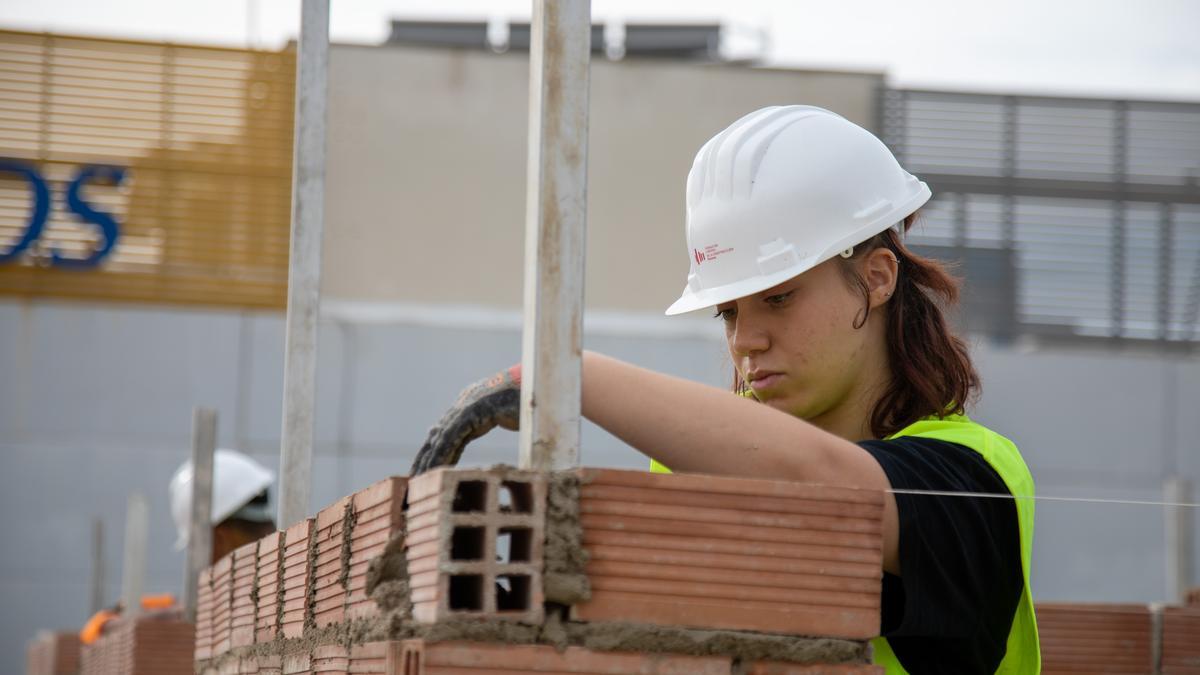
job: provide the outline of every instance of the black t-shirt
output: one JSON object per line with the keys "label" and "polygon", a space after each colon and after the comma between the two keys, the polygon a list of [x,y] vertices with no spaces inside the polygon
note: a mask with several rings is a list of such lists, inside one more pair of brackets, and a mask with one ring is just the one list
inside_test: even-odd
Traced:
{"label": "black t-shirt", "polygon": [[[897,658],[910,675],[994,673],[1005,654],[1007,638],[1023,588],[1018,518],[1014,500],[997,498],[895,494],[899,519],[899,560],[901,576],[884,573],[882,601],[882,635],[887,638]],[[959,444],[917,437],[900,437],[892,440],[859,442],[881,465],[894,489],[1010,494],[1009,490],[995,470],[976,452]]]}

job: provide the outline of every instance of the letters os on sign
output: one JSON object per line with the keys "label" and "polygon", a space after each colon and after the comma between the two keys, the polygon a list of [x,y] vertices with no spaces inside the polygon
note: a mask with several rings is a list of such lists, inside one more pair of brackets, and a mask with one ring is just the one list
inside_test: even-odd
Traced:
{"label": "letters os on sign", "polygon": [[[82,189],[91,180],[105,181],[118,185],[125,179],[126,171],[123,167],[104,165],[86,165],[81,167],[67,185],[65,199],[67,208],[82,222],[93,225],[100,230],[102,240],[91,254],[83,258],[65,256],[55,249],[50,251],[52,265],[62,267],[86,268],[97,266],[113,249],[119,237],[119,225],[111,214],[94,208],[83,199]],[[15,160],[0,158],[0,175],[15,175],[27,182],[32,193],[33,201],[30,218],[20,239],[9,250],[0,250],[0,264],[14,261],[35,241],[40,237],[50,213],[52,196],[45,180],[32,164]]]}

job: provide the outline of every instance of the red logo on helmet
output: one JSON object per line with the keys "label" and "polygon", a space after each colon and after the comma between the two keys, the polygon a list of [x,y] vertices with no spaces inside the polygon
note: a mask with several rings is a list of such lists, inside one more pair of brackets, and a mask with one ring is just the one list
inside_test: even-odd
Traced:
{"label": "red logo on helmet", "polygon": [[694,258],[697,264],[703,263],[705,259],[705,255],[700,251],[694,248]]}

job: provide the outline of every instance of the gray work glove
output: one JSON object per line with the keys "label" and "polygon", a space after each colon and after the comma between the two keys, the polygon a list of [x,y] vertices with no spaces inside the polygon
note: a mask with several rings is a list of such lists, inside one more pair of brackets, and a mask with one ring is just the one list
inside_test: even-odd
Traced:
{"label": "gray work glove", "polygon": [[415,476],[440,466],[453,466],[457,464],[467,444],[497,426],[510,430],[517,430],[519,425],[520,395],[520,366],[517,365],[468,387],[460,393],[456,401],[430,431],[413,464],[410,474]]}

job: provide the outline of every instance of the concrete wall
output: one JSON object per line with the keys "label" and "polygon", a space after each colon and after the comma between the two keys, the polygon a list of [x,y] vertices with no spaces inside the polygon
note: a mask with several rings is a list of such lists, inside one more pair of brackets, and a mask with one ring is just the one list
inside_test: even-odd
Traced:
{"label": "concrete wall", "polygon": [[[0,308],[0,508],[6,513],[0,562],[0,670],[15,671],[25,642],[39,629],[78,626],[87,615],[91,517],[101,517],[107,526],[107,600],[115,601],[119,587],[125,496],[142,490],[151,506],[147,591],[178,590],[183,558],[170,549],[174,536],[165,489],[173,469],[188,456],[191,407],[200,404],[218,407],[220,444],[244,449],[275,467],[281,412],[283,321],[281,315],[3,301]],[[975,348],[986,391],[976,416],[1012,437],[1023,449],[1043,495],[1158,499],[1162,476],[1173,468],[1200,482],[1200,462],[1194,440],[1200,436],[1200,362],[1162,356],[1050,350],[1027,352],[979,344]],[[426,431],[463,385],[520,359],[517,315],[451,307],[433,315],[417,307],[393,320],[367,322],[346,312],[327,318],[321,329],[313,509],[388,475],[405,472]],[[1040,600],[1160,601],[1165,594],[1162,513],[1157,507],[1039,502],[1033,585]],[[589,316],[586,346],[656,369],[719,385],[729,376],[716,322],[593,313]],[[591,424],[585,427],[583,461],[594,466],[645,467],[642,457]],[[515,434],[498,430],[471,445],[465,460],[478,465],[516,461]]]}
{"label": "concrete wall", "polygon": [[[522,300],[528,88],[528,61],[523,55],[467,51],[335,45],[331,52],[327,215],[322,292],[328,297],[391,302],[460,303],[516,308]],[[588,307],[661,311],[675,299],[685,284],[688,258],[684,237],[684,184],[695,153],[707,139],[747,112],[771,104],[804,103],[828,107],[867,127],[874,125],[880,74],[753,69],[741,66],[676,63],[659,60],[630,60],[617,62],[595,61],[591,69],[587,297]]]}

